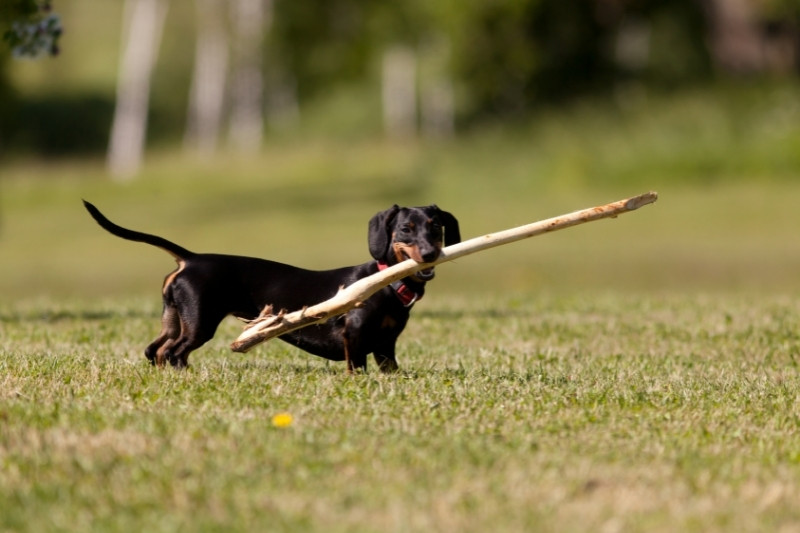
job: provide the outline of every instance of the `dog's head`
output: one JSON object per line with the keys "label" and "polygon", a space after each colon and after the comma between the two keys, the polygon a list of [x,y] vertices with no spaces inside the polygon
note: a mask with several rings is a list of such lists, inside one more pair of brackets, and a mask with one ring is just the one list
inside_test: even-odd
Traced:
{"label": "dog's head", "polygon": [[[438,258],[442,247],[460,242],[460,232],[457,219],[451,214],[440,209],[435,205],[423,207],[402,208],[396,205],[378,213],[370,219],[368,236],[370,253],[377,260],[392,265],[410,258],[420,263],[432,262]],[[421,281],[426,281],[434,277],[433,268],[418,272],[415,276]]]}

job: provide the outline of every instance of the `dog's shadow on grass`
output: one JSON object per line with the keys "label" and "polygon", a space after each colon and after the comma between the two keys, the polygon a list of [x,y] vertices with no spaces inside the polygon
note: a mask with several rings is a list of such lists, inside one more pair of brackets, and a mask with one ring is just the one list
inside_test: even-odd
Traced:
{"label": "dog's shadow on grass", "polygon": [[240,362],[235,365],[242,371],[256,371],[268,374],[289,374],[296,377],[309,378],[322,377],[334,377],[346,380],[351,379],[357,382],[371,382],[375,380],[388,380],[397,382],[430,380],[435,381],[456,381],[461,382],[486,380],[497,381],[505,381],[517,383],[540,379],[539,373],[534,369],[523,371],[500,370],[483,367],[470,368],[458,367],[444,367],[435,365],[419,368],[404,368],[392,373],[384,374],[378,371],[374,365],[366,372],[359,371],[353,374],[348,374],[342,362],[311,362],[305,363],[281,361],[260,360]]}
{"label": "dog's shadow on grass", "polygon": [[461,320],[466,318],[497,319],[503,319],[528,316],[531,314],[531,310],[522,309],[500,308],[486,308],[482,309],[458,309],[422,310],[414,315],[418,318],[449,320]]}
{"label": "dog's shadow on grass", "polygon": [[123,320],[132,319],[158,319],[158,311],[148,311],[133,309],[125,311],[105,309],[71,309],[51,310],[37,310],[6,312],[0,312],[0,322],[8,323],[39,322],[51,324],[62,322],[77,321],[86,321],[90,322],[117,319]]}

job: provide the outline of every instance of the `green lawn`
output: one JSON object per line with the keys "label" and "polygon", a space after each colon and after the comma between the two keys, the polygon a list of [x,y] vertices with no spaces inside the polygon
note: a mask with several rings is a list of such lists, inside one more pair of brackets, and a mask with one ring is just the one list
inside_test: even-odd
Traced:
{"label": "green lawn", "polygon": [[[661,296],[596,292],[577,295],[528,294],[436,298],[420,303],[400,344],[400,374],[347,376],[341,364],[330,364],[275,341],[244,356],[226,351],[239,326],[230,321],[209,346],[195,353],[188,372],[150,369],[140,352],[157,328],[157,304],[137,299],[3,306],[0,336],[0,486],[0,529],[11,531],[103,530],[208,531],[523,531],[741,531],[792,530],[800,524],[800,419],[798,360],[800,307],[794,298],[677,294]],[[274,427],[272,417],[282,412],[293,415],[290,427]]]}

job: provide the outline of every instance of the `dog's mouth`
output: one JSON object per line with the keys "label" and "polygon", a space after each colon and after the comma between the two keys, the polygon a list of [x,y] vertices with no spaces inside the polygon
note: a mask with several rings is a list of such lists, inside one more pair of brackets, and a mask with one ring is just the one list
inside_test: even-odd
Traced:
{"label": "dog's mouth", "polygon": [[434,267],[429,267],[431,268],[424,269],[417,272],[413,277],[422,281],[426,282],[434,278],[435,274]]}
{"label": "dog's mouth", "polygon": [[[427,262],[423,259],[417,246],[408,245],[408,244],[400,242],[395,242],[393,246],[398,263],[407,259],[411,259],[418,263],[423,263]],[[420,270],[411,277],[423,282],[433,279],[435,275],[434,266]]]}

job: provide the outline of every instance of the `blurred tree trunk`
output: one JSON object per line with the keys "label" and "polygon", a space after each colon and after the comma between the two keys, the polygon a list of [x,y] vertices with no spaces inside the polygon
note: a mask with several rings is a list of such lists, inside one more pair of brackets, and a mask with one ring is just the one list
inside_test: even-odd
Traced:
{"label": "blurred tree trunk", "polygon": [[397,138],[410,137],[416,135],[417,109],[416,76],[417,62],[415,51],[405,46],[393,46],[385,51],[383,57],[382,80],[382,93],[384,128],[388,136]]}
{"label": "blurred tree trunk", "polygon": [[266,101],[266,110],[267,120],[270,125],[278,129],[285,129],[294,125],[298,122],[300,115],[296,81],[290,74],[274,69],[268,77]]}
{"label": "blurred tree trunk", "polygon": [[454,92],[449,72],[450,58],[450,43],[446,36],[441,35],[429,40],[421,54],[420,83],[420,106],[422,130],[427,137],[438,138],[445,138],[452,137],[455,129]]}
{"label": "blurred tree trunk", "polygon": [[193,149],[203,154],[212,154],[217,146],[224,108],[228,61],[228,40],[224,21],[223,0],[196,0],[197,30],[194,69],[190,92],[190,97],[187,124],[184,140],[185,148]]}
{"label": "blurred tree trunk", "polygon": [[425,86],[421,95],[423,130],[426,136],[436,138],[447,138],[452,137],[455,129],[453,88],[449,80],[445,78],[441,78]]}
{"label": "blurred tree trunk", "polygon": [[749,0],[705,0],[705,6],[710,25],[709,47],[714,63],[724,71],[744,74],[764,71],[764,60],[755,7]]}
{"label": "blurred tree trunk", "polygon": [[138,171],[141,161],[145,142],[151,73],[157,54],[167,9],[167,0],[126,0],[123,15],[123,30],[122,53],[118,79],[116,107],[113,120],[107,157],[107,164],[113,179],[129,179]]}
{"label": "blurred tree trunk", "polygon": [[236,148],[246,151],[255,151],[262,145],[264,118],[262,56],[263,37],[271,20],[272,10],[272,0],[233,0],[233,22],[234,32],[233,57],[234,69],[232,83],[232,92],[230,132],[230,140]]}

